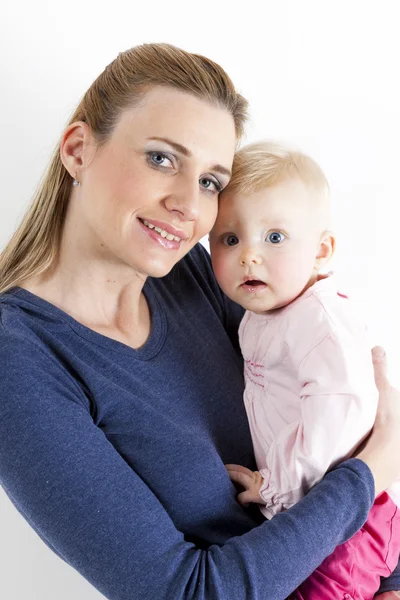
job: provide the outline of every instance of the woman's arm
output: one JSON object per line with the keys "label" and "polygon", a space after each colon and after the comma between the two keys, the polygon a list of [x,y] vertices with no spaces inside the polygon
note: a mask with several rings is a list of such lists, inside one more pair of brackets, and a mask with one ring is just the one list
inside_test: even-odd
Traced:
{"label": "woman's arm", "polygon": [[[386,467],[390,472],[393,467],[393,462],[396,458],[398,450],[390,446],[398,437],[399,426],[400,402],[396,401],[399,395],[397,391],[392,388],[387,378],[387,357],[382,347],[375,347],[373,351],[373,358],[376,384],[380,394],[378,412],[374,427],[373,434],[363,450],[357,454],[364,461],[378,474],[375,478],[375,485],[378,492],[388,487]],[[395,600],[400,597],[400,561],[394,572],[381,582],[380,593],[376,597],[380,600]],[[387,444],[389,461],[378,468],[374,463],[373,454],[377,448],[382,448]],[[381,476],[383,480],[379,481]]]}
{"label": "woman's arm", "polygon": [[335,547],[353,535],[364,522],[373,500],[373,484],[370,471],[362,461],[352,459],[333,471],[292,509],[242,536],[230,539],[223,547],[212,546],[207,550],[201,550],[185,540],[150,489],[116,451],[100,429],[94,425],[81,391],[60,365],[49,365],[49,358],[33,346],[27,353],[26,342],[2,336],[0,347],[0,481],[11,500],[46,543],[79,572],[110,600],[131,600],[136,597],[151,600],[174,599],[209,600],[220,598],[286,598]]}
{"label": "woman's arm", "polygon": [[377,600],[395,600],[400,598],[400,562],[397,567],[389,577],[382,580],[380,589],[376,596]]}

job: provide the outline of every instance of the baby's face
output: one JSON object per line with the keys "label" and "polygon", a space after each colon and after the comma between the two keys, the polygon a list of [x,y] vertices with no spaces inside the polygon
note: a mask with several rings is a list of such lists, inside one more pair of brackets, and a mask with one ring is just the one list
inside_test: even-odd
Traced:
{"label": "baby's face", "polygon": [[210,247],[214,271],[221,288],[232,299],[246,309],[259,313],[275,309],[286,305],[292,301],[311,283],[316,274],[314,268],[322,234],[320,200],[314,191],[306,187],[301,180],[291,179],[248,195],[227,192],[221,196],[217,220],[210,236]]}

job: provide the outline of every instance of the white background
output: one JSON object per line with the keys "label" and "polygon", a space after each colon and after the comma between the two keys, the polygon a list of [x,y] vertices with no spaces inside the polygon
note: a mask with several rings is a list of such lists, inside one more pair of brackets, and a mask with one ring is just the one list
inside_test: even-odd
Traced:
{"label": "white background", "polygon": [[[400,137],[400,93],[398,88],[400,43],[397,0],[267,0],[247,2],[181,2],[173,0],[138,2],[118,0],[106,1],[2,0],[0,6],[0,122],[1,128],[0,159],[0,248],[4,245],[32,195],[64,125],[83,92],[117,53],[139,43],[165,41],[211,57],[227,70],[242,93],[250,100],[252,121],[248,129],[247,141],[268,137],[291,142],[312,154],[325,170],[331,185],[338,245],[334,266],[344,291],[353,296],[368,320],[372,342],[382,343],[389,352],[392,382],[400,385],[397,365],[400,359],[398,281],[398,241]],[[103,597],[45,547],[0,491],[0,597],[9,600],[95,600]]]}

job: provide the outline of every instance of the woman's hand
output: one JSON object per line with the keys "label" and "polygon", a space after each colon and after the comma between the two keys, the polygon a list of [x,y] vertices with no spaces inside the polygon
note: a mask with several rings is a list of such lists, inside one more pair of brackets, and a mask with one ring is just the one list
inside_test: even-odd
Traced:
{"label": "woman's hand", "polygon": [[379,392],[379,403],[375,423],[370,436],[355,456],[364,461],[371,469],[375,482],[375,494],[379,494],[390,486],[396,480],[400,478],[400,392],[391,386],[387,378],[387,359],[385,351],[380,347],[375,347],[372,351],[376,385]]}
{"label": "woman's hand", "polygon": [[260,491],[263,481],[261,474],[257,471],[252,471],[242,466],[234,464],[227,464],[225,466],[232,482],[241,486],[244,490],[243,492],[239,493],[237,499],[240,504],[244,506],[250,503],[263,503],[260,495]]}
{"label": "woman's hand", "polygon": [[389,591],[381,594],[376,595],[375,598],[378,600],[395,600],[400,599],[400,591]]}

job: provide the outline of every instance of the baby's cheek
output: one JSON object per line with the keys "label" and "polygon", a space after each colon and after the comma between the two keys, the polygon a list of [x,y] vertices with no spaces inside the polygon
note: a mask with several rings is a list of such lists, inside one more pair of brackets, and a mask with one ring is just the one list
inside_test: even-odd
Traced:
{"label": "baby's cheek", "polygon": [[215,276],[219,284],[222,289],[229,285],[229,282],[231,278],[231,267],[226,257],[220,252],[216,251],[212,251],[212,264]]}
{"label": "baby's cheek", "polygon": [[295,255],[289,256],[283,255],[278,257],[275,263],[275,275],[280,288],[285,295],[292,295],[296,296],[303,288],[306,284],[309,278],[311,272],[307,261],[300,255]]}

